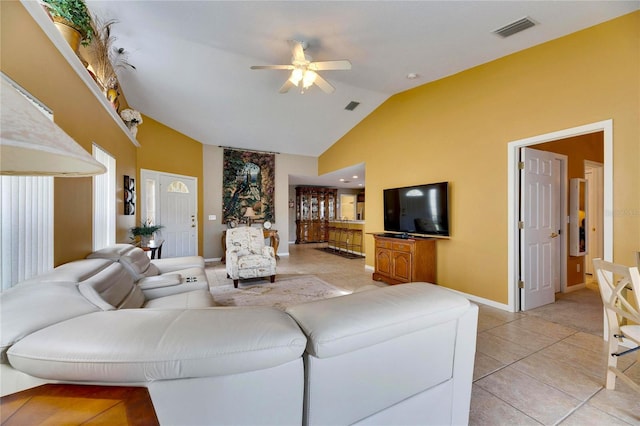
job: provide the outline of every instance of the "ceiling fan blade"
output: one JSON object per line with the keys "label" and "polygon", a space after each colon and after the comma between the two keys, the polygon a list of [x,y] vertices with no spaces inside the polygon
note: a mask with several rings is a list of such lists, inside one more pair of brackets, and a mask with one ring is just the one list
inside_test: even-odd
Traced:
{"label": "ceiling fan blade", "polygon": [[316,77],[314,83],[315,84],[323,91],[328,94],[334,93],[335,89],[335,88],[323,78],[319,75],[316,75]]}
{"label": "ceiling fan blade", "polygon": [[306,60],[302,43],[296,40],[288,40],[289,44],[292,50],[293,57],[294,61],[302,62],[306,61]]}
{"label": "ceiling fan blade", "polygon": [[295,87],[295,84],[292,83],[291,80],[287,79],[284,84],[283,84],[279,90],[279,93],[283,94],[288,92],[292,87]]}
{"label": "ceiling fan blade", "polygon": [[251,66],[250,69],[255,70],[260,69],[264,69],[285,70],[293,70],[295,66],[291,65],[264,65],[260,66]]}
{"label": "ceiling fan blade", "polygon": [[350,60],[333,60],[331,61],[321,61],[311,62],[309,65],[309,69],[316,71],[331,70],[350,70],[352,67]]}

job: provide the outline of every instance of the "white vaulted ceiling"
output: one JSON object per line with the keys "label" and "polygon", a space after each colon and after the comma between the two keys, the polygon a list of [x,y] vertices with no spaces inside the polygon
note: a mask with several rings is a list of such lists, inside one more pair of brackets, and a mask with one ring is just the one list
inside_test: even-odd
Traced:
{"label": "white vaulted ceiling", "polygon": [[[135,71],[120,70],[118,78],[131,107],[205,144],[314,156],[318,156],[392,95],[636,10],[640,1],[267,1],[109,1],[87,0],[90,10],[103,19],[117,19],[113,29],[116,39],[115,46],[124,48]],[[288,71],[250,70],[250,65],[287,64],[292,60],[288,38],[309,42],[307,52],[316,60],[350,59],[351,71],[325,71],[320,74],[337,88],[330,96],[314,87],[303,95],[295,90],[283,95],[277,92],[288,76]],[[537,22],[536,26],[508,38],[499,38],[492,31],[526,16]],[[355,112],[343,109],[351,101],[361,102]],[[406,79],[408,73],[418,73],[417,79]]]}

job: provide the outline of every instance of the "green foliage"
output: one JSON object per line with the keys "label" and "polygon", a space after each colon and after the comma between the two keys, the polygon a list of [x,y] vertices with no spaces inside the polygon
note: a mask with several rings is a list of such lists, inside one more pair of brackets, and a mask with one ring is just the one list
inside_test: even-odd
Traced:
{"label": "green foliage", "polygon": [[83,0],[43,0],[51,15],[69,23],[74,28],[80,32],[82,37],[82,43],[85,47],[90,43],[93,37],[93,32],[92,21],[89,13]]}
{"label": "green foliage", "polygon": [[144,222],[141,226],[134,227],[129,230],[134,238],[138,236],[149,236],[153,235],[153,233],[157,231],[163,227],[162,225],[152,225]]}

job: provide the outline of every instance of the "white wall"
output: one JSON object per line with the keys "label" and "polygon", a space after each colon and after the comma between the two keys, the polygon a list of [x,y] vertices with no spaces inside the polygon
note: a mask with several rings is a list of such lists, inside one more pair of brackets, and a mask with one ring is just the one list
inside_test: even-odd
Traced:
{"label": "white wall", "polygon": [[[227,227],[222,222],[222,179],[223,153],[224,149],[217,146],[203,145],[203,190],[204,194],[203,207],[204,214],[203,229],[203,255],[205,259],[213,259],[220,258],[222,254],[221,238],[222,232]],[[288,254],[288,242],[295,239],[295,235],[289,236],[290,228],[290,211],[288,207],[289,195],[289,174],[317,176],[317,158],[313,157],[284,154],[276,154],[275,161],[275,190],[274,199],[275,219],[273,223],[273,229],[277,229],[280,239],[280,246],[278,251],[279,255]],[[209,215],[216,215],[216,221],[208,221]]]}

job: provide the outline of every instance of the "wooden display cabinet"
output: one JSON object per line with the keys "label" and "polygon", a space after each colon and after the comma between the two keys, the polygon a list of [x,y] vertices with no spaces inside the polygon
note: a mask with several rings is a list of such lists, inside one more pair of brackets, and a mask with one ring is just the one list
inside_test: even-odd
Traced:
{"label": "wooden display cabinet", "polygon": [[337,189],[333,188],[306,186],[296,187],[296,244],[307,243],[326,242],[328,238],[329,221],[335,220],[337,211]]}
{"label": "wooden display cabinet", "polygon": [[373,275],[373,280],[394,284],[423,281],[436,284],[436,239],[413,237],[404,238],[390,237],[382,235],[374,235],[375,245],[375,271]]}

